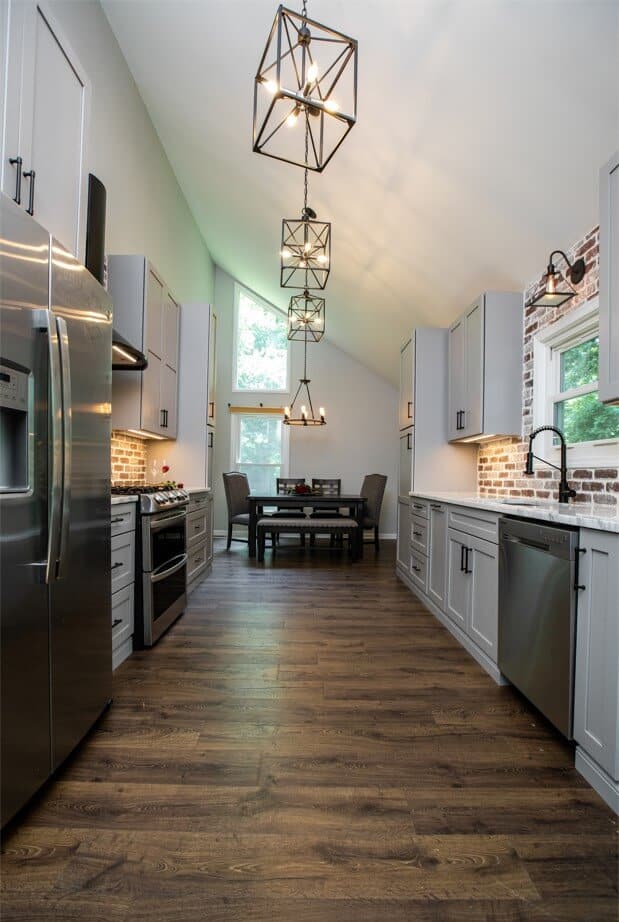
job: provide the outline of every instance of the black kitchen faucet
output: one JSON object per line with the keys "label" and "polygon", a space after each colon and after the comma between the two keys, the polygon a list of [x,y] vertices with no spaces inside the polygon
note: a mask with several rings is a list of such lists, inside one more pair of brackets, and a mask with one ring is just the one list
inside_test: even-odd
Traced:
{"label": "black kitchen faucet", "polygon": [[[526,460],[525,475],[533,475],[534,471],[533,466],[533,462],[534,458],[560,471],[559,494],[559,503],[568,503],[570,499],[576,497],[576,491],[570,487],[567,481],[567,461],[566,444],[564,436],[561,430],[553,426],[540,426],[531,433],[529,437],[529,447]],[[561,444],[560,467],[533,454],[532,445],[535,438],[541,431],[551,431],[558,435]]]}

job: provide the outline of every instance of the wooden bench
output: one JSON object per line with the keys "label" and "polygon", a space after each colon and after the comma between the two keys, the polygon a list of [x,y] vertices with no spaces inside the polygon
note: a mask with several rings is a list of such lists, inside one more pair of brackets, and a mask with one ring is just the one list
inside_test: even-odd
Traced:
{"label": "wooden bench", "polygon": [[345,517],[335,518],[312,518],[303,516],[295,518],[262,517],[257,523],[258,562],[263,562],[267,534],[271,536],[274,557],[276,550],[276,537],[284,533],[316,535],[318,533],[328,533],[335,536],[348,536],[348,548],[350,556],[355,560],[355,537],[360,524],[354,519]]}

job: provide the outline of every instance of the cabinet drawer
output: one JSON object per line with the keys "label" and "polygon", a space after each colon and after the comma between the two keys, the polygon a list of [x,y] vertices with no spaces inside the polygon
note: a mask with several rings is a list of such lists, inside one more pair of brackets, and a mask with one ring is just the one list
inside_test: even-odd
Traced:
{"label": "cabinet drawer", "polygon": [[188,550],[187,573],[187,585],[193,580],[205,569],[209,559],[209,551],[208,542],[205,541],[201,544]]}
{"label": "cabinet drawer", "polygon": [[112,538],[111,543],[111,575],[112,593],[134,583],[134,532],[118,535]]}
{"label": "cabinet drawer", "polygon": [[429,530],[429,525],[428,520],[413,514],[411,526],[411,545],[413,549],[426,555],[428,554]]}
{"label": "cabinet drawer", "polygon": [[136,527],[136,503],[129,503],[125,504],[120,504],[112,505],[111,510],[111,537],[131,531],[134,531]]}
{"label": "cabinet drawer", "polygon": [[411,510],[413,515],[426,519],[428,518],[428,510],[429,502],[425,500],[419,499],[413,496],[411,504]]}
{"label": "cabinet drawer", "polygon": [[191,494],[188,502],[187,511],[189,514],[198,510],[206,508],[211,494],[207,491]]}
{"label": "cabinet drawer", "polygon": [[456,529],[466,534],[478,537],[498,544],[498,527],[499,515],[494,513],[468,507],[450,506],[448,516],[448,527]]}
{"label": "cabinet drawer", "polygon": [[207,533],[208,523],[208,516],[206,510],[199,510],[188,514],[186,521],[186,527],[187,547],[190,548],[200,543],[205,541]]}
{"label": "cabinet drawer", "polygon": [[134,586],[132,584],[112,594],[112,606],[111,610],[112,622],[112,651],[114,651],[128,639],[134,632]]}
{"label": "cabinet drawer", "polygon": [[425,593],[427,592],[427,558],[424,554],[419,553],[411,547],[411,552],[410,575],[414,583],[418,585],[421,590]]}

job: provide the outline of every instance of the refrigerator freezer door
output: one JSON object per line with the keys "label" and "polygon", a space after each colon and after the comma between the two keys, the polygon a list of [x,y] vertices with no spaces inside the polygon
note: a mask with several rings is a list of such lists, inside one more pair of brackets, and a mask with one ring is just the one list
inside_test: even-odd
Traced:
{"label": "refrigerator freezer door", "polygon": [[52,763],[54,768],[68,756],[104,709],[111,696],[110,470],[112,301],[88,271],[54,241],[52,250],[51,307],[58,320],[63,387],[63,462],[62,521],[57,580],[51,585]]}
{"label": "refrigerator freezer door", "polygon": [[49,332],[47,328],[49,235],[7,197],[0,193],[0,366],[0,443],[2,478],[0,493],[1,772],[2,786],[1,821],[3,826],[25,804],[50,774],[49,622],[48,587],[45,582],[48,541],[48,416]]}

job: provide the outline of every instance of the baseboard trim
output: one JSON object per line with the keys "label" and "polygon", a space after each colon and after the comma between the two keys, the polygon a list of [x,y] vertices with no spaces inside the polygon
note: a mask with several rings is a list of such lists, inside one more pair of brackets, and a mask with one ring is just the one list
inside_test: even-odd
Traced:
{"label": "baseboard trim", "polygon": [[575,767],[578,771],[615,813],[619,815],[619,783],[615,782],[581,747],[577,745],[575,757]]}
{"label": "baseboard trim", "polygon": [[416,596],[431,612],[440,622],[458,641],[461,645],[491,677],[499,685],[506,685],[511,684],[502,675],[497,665],[456,625],[442,612],[434,602],[422,592],[412,581],[410,577],[401,566],[396,566],[396,575]]}

